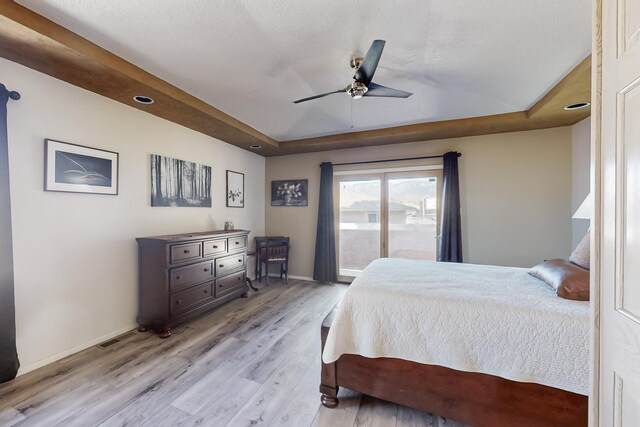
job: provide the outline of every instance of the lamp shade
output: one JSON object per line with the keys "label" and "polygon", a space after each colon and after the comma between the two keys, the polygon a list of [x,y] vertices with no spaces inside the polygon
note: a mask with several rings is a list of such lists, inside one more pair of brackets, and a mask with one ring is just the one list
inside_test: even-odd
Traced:
{"label": "lamp shade", "polygon": [[572,218],[575,219],[586,219],[590,220],[592,215],[593,207],[593,200],[592,193],[589,193],[586,197],[582,203],[575,212]]}

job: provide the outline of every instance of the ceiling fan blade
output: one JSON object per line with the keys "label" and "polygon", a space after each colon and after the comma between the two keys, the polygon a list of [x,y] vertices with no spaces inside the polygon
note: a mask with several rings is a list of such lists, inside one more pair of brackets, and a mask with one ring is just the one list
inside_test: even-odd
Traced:
{"label": "ceiling fan blade", "polygon": [[356,81],[364,83],[365,85],[369,85],[374,75],[384,48],[386,42],[383,40],[374,40],[358,70],[356,70],[354,77]]}
{"label": "ceiling fan blade", "polygon": [[335,91],[317,95],[305,98],[303,98],[292,102],[295,104],[308,101],[311,100],[320,98],[333,94],[337,93],[346,92],[346,89],[341,89]]}
{"label": "ceiling fan blade", "polygon": [[383,86],[372,82],[368,87],[368,91],[362,96],[382,97],[407,98],[412,95],[412,93],[399,90]]}

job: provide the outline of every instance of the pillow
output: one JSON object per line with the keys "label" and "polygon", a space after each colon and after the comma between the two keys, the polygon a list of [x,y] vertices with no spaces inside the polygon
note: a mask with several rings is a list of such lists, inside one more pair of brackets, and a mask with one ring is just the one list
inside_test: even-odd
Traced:
{"label": "pillow", "polygon": [[590,269],[590,234],[588,231],[580,242],[576,247],[569,258],[569,261],[579,266],[588,270]]}
{"label": "pillow", "polygon": [[589,270],[583,268],[570,262],[560,259],[552,259],[539,264],[533,267],[528,273],[545,282],[555,290],[557,295],[563,298],[582,301],[589,301]]}

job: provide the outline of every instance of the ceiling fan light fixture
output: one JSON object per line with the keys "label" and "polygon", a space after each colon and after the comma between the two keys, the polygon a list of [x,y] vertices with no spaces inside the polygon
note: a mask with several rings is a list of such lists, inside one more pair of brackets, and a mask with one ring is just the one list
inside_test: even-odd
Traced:
{"label": "ceiling fan light fixture", "polygon": [[368,90],[368,88],[364,83],[356,81],[347,86],[346,92],[354,99],[360,99]]}

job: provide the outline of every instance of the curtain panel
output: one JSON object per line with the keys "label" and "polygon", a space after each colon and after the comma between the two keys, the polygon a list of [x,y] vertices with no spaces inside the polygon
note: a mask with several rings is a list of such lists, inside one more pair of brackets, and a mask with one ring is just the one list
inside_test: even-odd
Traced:
{"label": "curtain panel", "polygon": [[[20,366],[17,354],[16,343],[14,286],[11,215],[8,154],[7,125],[7,103],[11,94],[4,85],[0,84],[0,383],[14,379]],[[18,95],[14,91],[13,96]]]}
{"label": "curtain panel", "polygon": [[313,279],[322,283],[337,281],[337,273],[335,243],[334,209],[333,200],[333,164],[329,162],[325,162],[320,165],[321,172],[319,202],[316,239],[315,255]]}
{"label": "curtain panel", "polygon": [[449,152],[443,155],[443,176],[441,229],[439,243],[438,261],[463,263],[462,248],[461,224],[460,201],[460,192],[458,170],[458,158],[461,154],[457,152]]}

